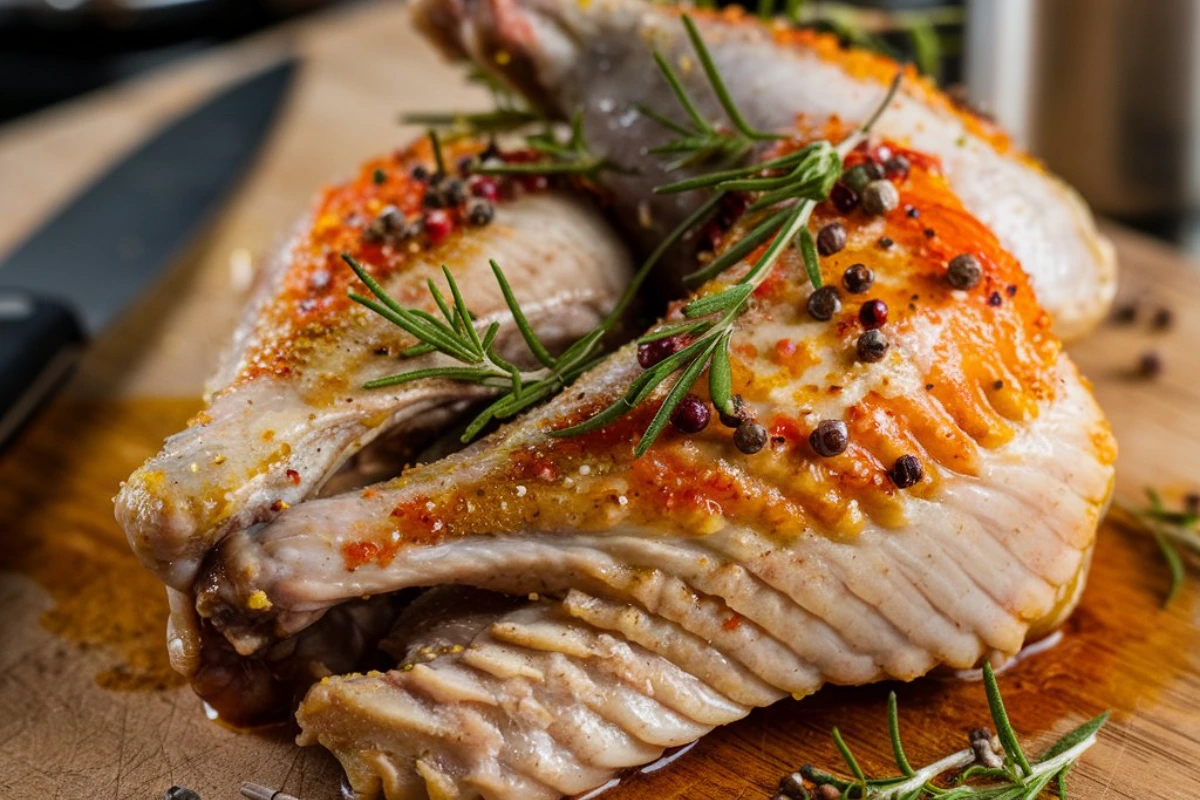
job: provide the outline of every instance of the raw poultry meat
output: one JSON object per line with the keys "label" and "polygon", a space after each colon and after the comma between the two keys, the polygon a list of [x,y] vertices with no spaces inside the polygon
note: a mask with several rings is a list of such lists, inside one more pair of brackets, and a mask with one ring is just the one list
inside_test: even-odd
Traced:
{"label": "raw poultry meat", "polygon": [[[364,604],[249,662],[239,659],[195,619],[191,589],[197,569],[212,547],[228,533],[264,521],[318,493],[336,477],[344,487],[347,462],[370,459],[388,465],[411,456],[414,449],[492,389],[432,379],[387,389],[363,389],[364,382],[406,369],[442,365],[446,359],[435,354],[401,360],[397,356],[415,340],[402,330],[349,300],[346,289],[358,281],[341,256],[352,253],[397,299],[436,312],[426,284],[432,279],[446,289],[441,266],[449,266],[480,323],[499,322],[496,350],[515,360],[529,359],[489,265],[490,258],[501,264],[528,318],[550,350],[557,351],[592,329],[612,307],[630,278],[631,259],[588,193],[545,186],[545,180],[521,182],[473,176],[465,180],[438,171],[428,138],[366,164],[355,179],[322,192],[312,212],[260,274],[222,365],[211,381],[208,406],[124,483],[115,501],[116,515],[137,555],[167,583],[172,611],[167,637],[173,665],[192,679],[196,689],[233,719],[251,717],[312,680],[306,663],[347,670],[388,629],[392,611],[389,603]],[[485,154],[485,142],[467,139],[446,146],[444,158],[456,171],[461,161]]]}
{"label": "raw poultry meat", "polygon": [[[426,381],[385,390],[362,388],[366,380],[443,363],[434,355],[400,361],[396,356],[414,341],[407,333],[347,299],[347,289],[356,278],[340,256],[355,254],[399,301],[437,312],[425,284],[432,279],[445,286],[440,267],[448,265],[481,322],[501,321],[496,343],[500,352],[518,359],[525,350],[487,261],[494,259],[504,268],[528,317],[551,348],[560,348],[592,329],[620,294],[630,275],[630,258],[586,197],[554,191],[529,192],[498,203],[492,223],[472,228],[462,212],[458,231],[433,245],[431,232],[415,235],[411,229],[421,212],[426,183],[410,176],[413,169],[434,170],[427,139],[407,150],[366,164],[356,180],[324,192],[312,214],[262,272],[222,366],[211,381],[209,406],[125,482],[116,501],[117,515],[135,552],[172,587],[189,590],[199,561],[224,534],[267,518],[315,493],[352,456],[383,434],[416,436],[421,429],[435,429],[472,402],[487,397],[488,390],[447,381]],[[461,143],[446,156],[453,161],[483,149],[483,143]],[[380,220],[394,228],[373,241],[367,229]]]}
{"label": "raw poultry meat", "polygon": [[[328,677],[312,688],[299,711],[303,741],[328,746],[343,763],[358,798],[552,798],[601,785],[616,773],[786,696],[802,697],[824,685],[916,678],[941,665],[959,669],[1004,660],[1066,618],[1081,593],[1098,523],[1111,492],[1115,446],[1103,415],[1062,347],[1016,258],[958,198],[935,157],[885,142],[851,154],[851,164],[885,152],[905,154],[911,171],[892,179],[901,202],[886,215],[819,204],[809,227],[843,224],[847,239],[819,260],[825,285],[847,285],[846,270],[865,264],[875,276],[866,291],[846,292],[826,321],[809,311],[810,281],[802,257],[790,247],[734,324],[730,347],[733,390],[743,399],[742,422],[754,418],[770,435],[762,450],[748,454],[724,424],[670,426],[640,459],[634,448],[665,393],[664,386],[620,421],[577,437],[552,435],[613,402],[644,370],[636,344],[621,349],[551,402],[462,452],[360,491],[307,502],[225,538],[197,583],[197,613],[247,655],[305,631],[347,600],[417,587],[458,584],[511,596],[494,605],[478,600],[439,615],[422,606],[391,637],[399,664],[391,671]],[[953,287],[947,265],[963,253],[973,255],[980,273]],[[866,329],[881,331],[890,346],[866,359],[859,346]],[[750,267],[743,262],[697,292],[705,297],[736,280]],[[718,253],[743,238],[754,221],[743,219],[718,239]],[[818,437],[821,422],[844,422],[842,449]],[[514,609],[511,598],[537,595]]]}
{"label": "raw poultry meat", "polygon": [[[679,22],[680,6],[631,0],[421,0],[414,6],[417,22],[443,50],[498,73],[547,113],[563,118],[581,110],[586,139],[594,152],[632,170],[606,178],[628,227],[646,247],[652,247],[699,202],[694,195],[651,196],[651,188],[682,177],[662,171],[667,160],[646,151],[674,136],[640,110],[646,107],[680,122],[684,120],[652,57],[655,47],[674,65],[702,113],[715,122],[723,117]],[[956,106],[930,83],[910,75],[903,92],[879,124],[877,133],[939,157],[954,193],[1023,265],[1043,306],[1052,314],[1058,334],[1067,340],[1086,333],[1106,312],[1116,291],[1115,257],[1111,245],[1097,230],[1091,214],[1075,192],[1019,151],[989,122]],[[882,88],[900,68],[893,61],[858,49],[843,49],[834,37],[763,22],[734,8],[724,12],[692,11],[714,61],[747,121],[766,130],[791,130],[796,121],[822,126],[832,114],[857,125],[871,111]]]}

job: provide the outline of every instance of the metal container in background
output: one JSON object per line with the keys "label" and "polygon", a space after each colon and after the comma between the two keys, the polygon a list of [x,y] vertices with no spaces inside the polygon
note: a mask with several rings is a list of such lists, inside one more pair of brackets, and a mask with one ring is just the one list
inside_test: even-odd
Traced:
{"label": "metal container in background", "polygon": [[995,115],[1020,143],[1077,188],[1099,212],[1132,220],[1200,213],[1200,0],[968,0],[965,76],[972,104]]}

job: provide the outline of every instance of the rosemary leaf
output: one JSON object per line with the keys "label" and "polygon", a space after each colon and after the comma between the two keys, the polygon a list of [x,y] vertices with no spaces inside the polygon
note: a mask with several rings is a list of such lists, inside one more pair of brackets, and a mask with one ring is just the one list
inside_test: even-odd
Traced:
{"label": "rosemary leaf", "polygon": [[904,775],[910,777],[915,774],[905,754],[900,734],[897,697],[895,691],[889,693],[888,700],[888,725],[894,758],[897,766]]}
{"label": "rosemary leaf", "polygon": [[702,269],[687,275],[684,279],[685,283],[694,285],[704,282],[728,269],[740,261],[780,228],[789,214],[789,209],[785,208],[771,215],[749,232],[744,237]]}
{"label": "rosemary leaf", "polygon": [[428,378],[445,379],[457,381],[476,382],[487,377],[486,371],[464,367],[438,367],[411,371],[369,381],[364,384],[364,388],[371,389],[394,386]]}
{"label": "rosemary leaf", "polygon": [[445,318],[453,327],[456,332],[460,332],[461,324],[458,317],[450,308],[445,298],[433,280],[430,278],[427,282],[427,286],[434,301]]}
{"label": "rosemary leaf", "polygon": [[637,343],[646,343],[656,341],[674,336],[691,334],[699,332],[711,326],[711,322],[706,320],[699,320],[679,323],[656,329],[638,338]]}
{"label": "rosemary leaf", "polygon": [[1032,772],[1032,767],[1021,749],[1016,735],[1009,720],[994,672],[989,662],[984,662],[983,676],[989,706],[997,732],[1006,754],[1020,769],[1023,774],[1027,776]]}
{"label": "rosemary leaf", "polygon": [[741,305],[753,291],[755,287],[749,284],[736,284],[720,292],[708,295],[692,301],[684,309],[684,315],[689,318],[696,318],[727,311]]}
{"label": "rosemary leaf", "polygon": [[1040,756],[1035,763],[1041,764],[1058,756],[1083,742],[1083,741],[1093,736],[1106,724],[1112,712],[1106,711],[1079,726],[1066,734]]}
{"label": "rosemary leaf", "polygon": [[816,246],[810,231],[806,226],[799,233],[799,247],[809,279],[815,289],[819,289],[823,284]]}
{"label": "rosemary leaf", "polygon": [[717,409],[726,413],[732,412],[732,374],[729,348],[732,331],[727,331],[721,339],[713,352],[709,369],[709,386],[710,398],[713,404]]}
{"label": "rosemary leaf", "polygon": [[549,368],[553,368],[556,364],[556,360],[548,351],[538,337],[520,307],[505,275],[495,260],[489,260],[490,265],[508,306],[513,314],[514,321],[530,351],[540,363]]}
{"label": "rosemary leaf", "polygon": [[438,175],[446,175],[446,168],[440,140],[439,136],[436,130],[431,128],[428,133],[430,139]]}
{"label": "rosemary leaf", "polygon": [[[655,49],[653,55],[660,72],[668,83],[679,104],[698,129],[704,132],[710,133],[714,132],[713,127],[700,113],[689,93],[682,83],[674,69],[666,58],[659,50]],[[685,26],[688,19],[685,14]]]}
{"label": "rosemary leaf", "polygon": [[685,127],[677,123],[648,106],[640,103],[634,105],[639,113],[663,127],[676,133],[683,135],[689,135],[689,130]]}
{"label": "rosemary leaf", "polygon": [[416,316],[403,310],[398,313],[385,306],[353,293],[349,298],[373,311],[425,343],[432,345],[442,352],[466,363],[477,363],[478,359],[476,354],[465,348],[451,337],[447,337],[442,331]]}
{"label": "rosemary leaf", "polygon": [[832,734],[835,744],[845,763],[860,784],[865,787],[867,780],[865,774],[848,746],[844,741],[839,729],[835,726]]}
{"label": "rosemary leaf", "polygon": [[712,172],[654,188],[654,194],[672,194],[704,188],[709,188],[735,180],[767,171],[790,167],[806,158],[816,145],[809,145],[785,156],[741,167]]}
{"label": "rosemary leaf", "polygon": [[492,111],[477,113],[463,112],[441,113],[414,113],[401,115],[401,123],[443,130],[444,137],[452,140],[472,135],[514,132],[543,120],[539,115],[529,110],[517,109],[497,109]]}
{"label": "rosemary leaf", "polygon": [[1074,764],[1067,764],[1058,774],[1056,778],[1058,796],[1060,800],[1067,800],[1067,777]]}
{"label": "rosemary leaf", "polygon": [[416,344],[402,350],[398,355],[402,358],[412,358],[427,354],[432,352],[436,352],[437,348],[430,344]]}
{"label": "rosemary leaf", "polygon": [[761,132],[751,126],[744,118],[731,97],[692,18],[685,13],[682,18],[685,29],[710,85],[731,122],[743,135],[752,140],[772,140],[784,138],[777,134]]}
{"label": "rosemary leaf", "polygon": [[1176,547],[1163,533],[1156,531],[1154,536],[1169,570],[1170,580],[1170,585],[1162,606],[1169,606],[1177,596],[1182,587],[1185,580],[1185,567],[1182,559]]}
{"label": "rosemary leaf", "polygon": [[481,343],[482,349],[486,352],[490,352],[492,348],[495,339],[500,329],[500,322],[492,322],[486,331]]}
{"label": "rosemary leaf", "polygon": [[442,270],[451,290],[454,301],[456,312],[462,320],[466,335],[477,351],[482,352],[483,348],[480,338],[473,324],[470,323],[472,316],[466,304],[459,287],[448,267],[443,265]]}
{"label": "rosemary leaf", "polygon": [[702,355],[694,359],[676,382],[642,435],[635,450],[635,456],[639,457],[645,453],[658,437],[669,422],[673,412],[689,391],[707,365],[715,348],[720,344],[720,339],[714,339],[711,343],[707,344]]}

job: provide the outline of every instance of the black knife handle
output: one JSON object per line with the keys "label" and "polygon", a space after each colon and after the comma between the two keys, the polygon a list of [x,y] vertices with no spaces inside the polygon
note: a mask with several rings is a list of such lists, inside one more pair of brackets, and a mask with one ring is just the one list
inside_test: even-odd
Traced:
{"label": "black knife handle", "polygon": [[22,424],[40,408],[42,402],[71,370],[80,352],[84,337],[76,317],[68,307],[59,303],[20,292],[0,289],[0,450],[4,447]]}

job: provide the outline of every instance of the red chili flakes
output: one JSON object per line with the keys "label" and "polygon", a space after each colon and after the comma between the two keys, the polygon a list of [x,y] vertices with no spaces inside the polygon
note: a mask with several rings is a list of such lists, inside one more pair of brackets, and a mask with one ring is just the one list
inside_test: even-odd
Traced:
{"label": "red chili flakes", "polygon": [[424,226],[430,245],[435,246],[444,241],[453,230],[454,224],[449,214],[445,210],[436,209],[428,212],[424,218]]}
{"label": "red chili flakes", "polygon": [[344,564],[349,571],[354,571],[360,567],[373,562],[377,559],[382,549],[380,545],[374,542],[366,541],[345,543],[341,548]]}
{"label": "red chili flakes", "polygon": [[802,428],[798,421],[792,418],[783,416],[777,416],[772,419],[769,429],[772,438],[795,444],[807,441],[808,437],[808,432]]}
{"label": "red chili flakes", "polygon": [[723,621],[722,628],[727,631],[735,631],[740,627],[743,621],[743,617],[740,614],[735,613]]}
{"label": "red chili flakes", "polygon": [[291,482],[295,485],[299,485],[301,481],[301,477],[298,471],[291,469],[286,470],[286,475]]}

